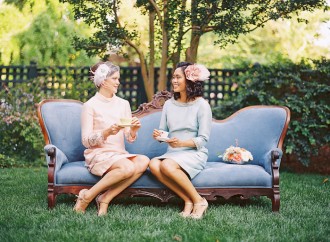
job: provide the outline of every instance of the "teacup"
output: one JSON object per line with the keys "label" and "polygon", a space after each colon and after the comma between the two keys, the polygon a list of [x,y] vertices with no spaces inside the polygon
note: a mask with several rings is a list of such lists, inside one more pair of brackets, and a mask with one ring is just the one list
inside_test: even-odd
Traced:
{"label": "teacup", "polygon": [[120,118],[120,124],[125,125],[130,125],[132,122],[132,118]]}
{"label": "teacup", "polygon": [[158,137],[164,138],[168,138],[168,135],[169,133],[165,131],[161,130],[160,131],[160,136]]}

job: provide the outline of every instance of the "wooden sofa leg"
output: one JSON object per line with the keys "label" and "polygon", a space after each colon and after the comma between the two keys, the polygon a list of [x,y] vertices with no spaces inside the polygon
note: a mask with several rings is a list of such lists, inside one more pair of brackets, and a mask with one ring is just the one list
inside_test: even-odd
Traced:
{"label": "wooden sofa leg", "polygon": [[274,194],[272,201],[272,211],[275,212],[279,212],[280,204],[280,194],[278,193],[279,194]]}
{"label": "wooden sofa leg", "polygon": [[48,192],[48,207],[49,209],[53,209],[55,207],[56,197],[53,191],[52,192]]}

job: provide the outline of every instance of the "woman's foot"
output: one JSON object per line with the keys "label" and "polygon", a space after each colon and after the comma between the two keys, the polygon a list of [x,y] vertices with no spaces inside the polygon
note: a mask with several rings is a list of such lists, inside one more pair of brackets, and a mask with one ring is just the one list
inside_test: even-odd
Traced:
{"label": "woman's foot", "polygon": [[80,189],[79,195],[77,197],[76,203],[73,209],[75,212],[80,213],[85,213],[85,211],[88,206],[90,202],[85,199],[85,192],[89,190],[87,189],[82,189],[81,191]]}
{"label": "woman's foot", "polygon": [[178,214],[183,217],[185,218],[190,216],[188,215],[192,214],[191,213],[193,209],[193,203],[191,202],[185,202],[185,205],[183,211]]}
{"label": "woman's foot", "polygon": [[96,197],[95,202],[96,200],[97,210],[97,215],[99,216],[103,216],[107,214],[108,204],[110,203],[102,202],[100,198],[102,194],[100,194]]}
{"label": "woman's foot", "polygon": [[204,213],[206,213],[207,207],[208,207],[208,203],[206,199],[204,198],[203,197],[203,201],[199,203],[195,203],[194,206],[193,212],[190,215],[191,218],[196,219],[200,219],[202,218]]}

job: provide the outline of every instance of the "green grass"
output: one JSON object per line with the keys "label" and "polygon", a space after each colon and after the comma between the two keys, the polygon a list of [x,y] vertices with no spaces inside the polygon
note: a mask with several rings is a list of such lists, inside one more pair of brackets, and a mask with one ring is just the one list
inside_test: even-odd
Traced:
{"label": "green grass", "polygon": [[71,195],[62,195],[58,196],[56,208],[52,210],[47,210],[47,168],[15,168],[13,169],[0,169],[0,241],[107,241],[222,241],[330,241],[330,186],[329,182],[323,183],[325,176],[309,174],[305,175],[281,172],[281,206],[279,214],[271,213],[271,200],[264,197],[251,199],[244,201],[237,199],[226,200],[222,199],[216,202],[211,203],[206,215],[202,220],[198,221],[182,218],[177,215],[183,205],[177,198],[167,204],[163,204],[152,198],[117,199],[109,209],[109,215],[105,217],[96,217],[96,205],[91,204],[85,214],[75,214],[72,210],[75,198]]}

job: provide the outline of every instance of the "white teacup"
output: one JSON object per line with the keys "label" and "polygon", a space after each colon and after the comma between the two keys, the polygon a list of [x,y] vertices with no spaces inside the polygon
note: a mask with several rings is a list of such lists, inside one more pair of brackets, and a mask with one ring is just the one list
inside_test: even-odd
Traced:
{"label": "white teacup", "polygon": [[120,124],[125,125],[130,125],[132,122],[132,118],[120,118]]}
{"label": "white teacup", "polygon": [[158,137],[164,138],[168,138],[168,135],[169,133],[165,131],[161,130],[160,131],[160,136]]}

